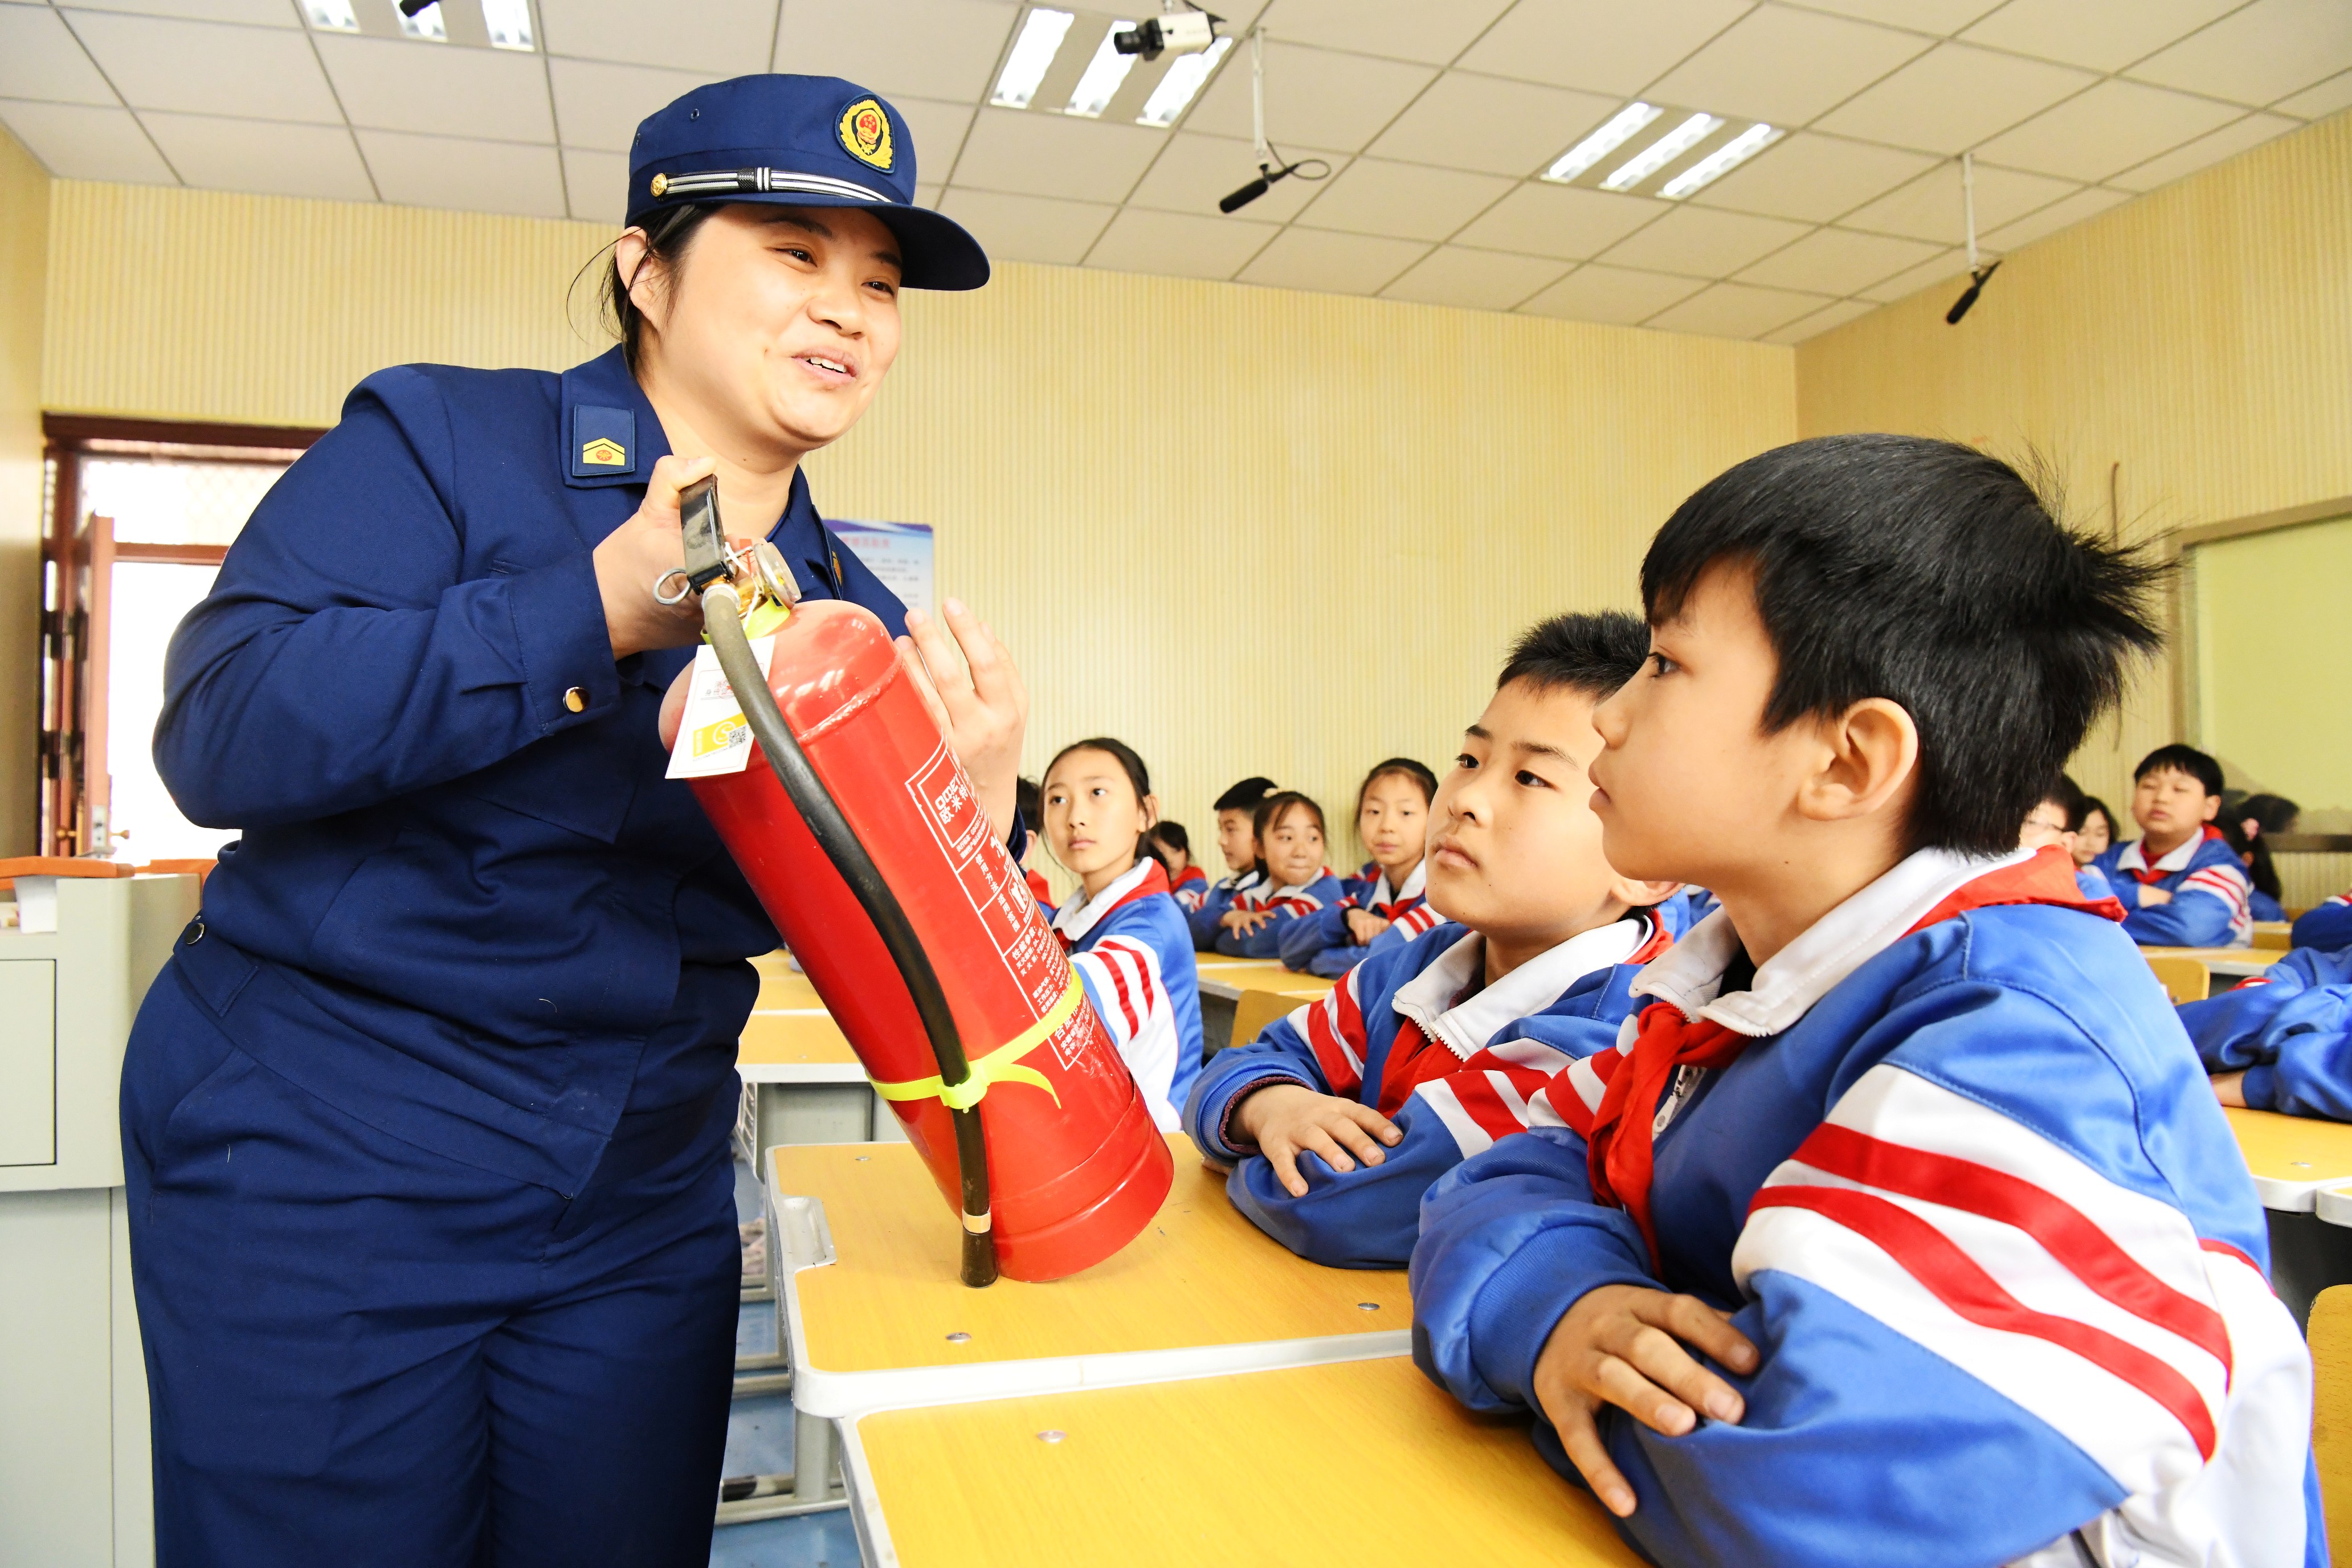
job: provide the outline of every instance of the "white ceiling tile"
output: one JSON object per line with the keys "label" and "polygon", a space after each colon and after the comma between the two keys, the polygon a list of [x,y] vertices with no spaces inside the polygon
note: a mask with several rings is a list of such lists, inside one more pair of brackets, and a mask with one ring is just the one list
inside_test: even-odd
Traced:
{"label": "white ceiling tile", "polygon": [[1665,204],[1651,199],[1532,181],[1518,187],[1454,237],[1461,244],[1565,259],[1586,259],[1664,215]]}
{"label": "white ceiling tile", "polygon": [[1053,114],[991,108],[979,111],[951,172],[938,161],[929,165],[933,174],[946,175],[950,186],[1118,203],[1126,196],[1165,143],[1167,133],[1137,126],[1105,123]]}
{"label": "white ceiling tile", "polygon": [[944,194],[945,188],[944,183],[926,183],[917,184],[914,198],[915,205],[936,210]]}
{"label": "white ceiling tile", "polygon": [[1284,0],[1269,19],[1269,36],[1326,47],[1436,64],[1448,63],[1509,6],[1513,0]]}
{"label": "white ceiling tile", "polygon": [[551,58],[547,62],[559,134],[564,145],[626,153],[639,122],[692,89],[720,78],[708,74],[644,66]]}
{"label": "white ceiling tile", "polygon": [[1506,175],[1531,174],[1542,169],[1621,107],[1620,99],[1460,71],[1448,71],[1429,87],[1367,151],[1375,155]]}
{"label": "white ceiling tile", "polygon": [[1953,35],[1999,5],[2000,0],[1805,0],[1811,7],[1940,37]]}
{"label": "white ceiling tile", "polygon": [[1793,345],[1870,312],[1878,307],[1867,301],[1856,300],[1841,300],[1763,335],[1762,341],[1787,345]]}
{"label": "white ceiling tile", "polygon": [[1570,263],[1531,257],[1445,246],[1432,253],[1382,290],[1383,298],[1482,310],[1507,310],[1560,277]]}
{"label": "white ceiling tile", "polygon": [[1524,312],[1565,319],[1627,325],[1636,323],[1706,287],[1702,280],[1588,263],[1518,307]]}
{"label": "white ceiling tile", "polygon": [[1430,248],[1423,243],[1395,238],[1290,228],[1278,235],[1238,275],[1243,281],[1277,287],[1359,295],[1374,294],[1415,262]]}
{"label": "white ceiling tile", "polygon": [[1108,205],[950,188],[938,209],[972,232],[992,259],[1075,265],[1083,258],[1118,209]]}
{"label": "white ceiling tile", "polygon": [[1935,165],[1934,156],[1807,132],[1792,133],[1687,199],[1696,205],[1809,221],[1827,221],[1880,195]]}
{"label": "white ceiling tile", "polygon": [[79,0],[84,9],[297,29],[302,25],[293,5],[283,0]]}
{"label": "white ceiling tile", "polygon": [[553,148],[363,129],[355,134],[384,201],[402,205],[548,217],[567,216],[558,153]]}
{"label": "white ceiling tile", "polygon": [[1384,161],[1367,156],[1356,160],[1342,173],[1324,184],[1322,191],[1296,221],[1307,226],[1433,240],[1446,238],[1514,186],[1513,181],[1500,177]]}
{"label": "white ceiling tile", "polygon": [[570,216],[578,219],[621,225],[625,216],[628,166],[625,154],[596,150],[568,147],[562,149],[562,161]]}
{"label": "white ceiling tile", "polygon": [[68,10],[65,15],[84,45],[126,101],[135,108],[341,125],[343,119],[304,32]]}
{"label": "white ceiling tile", "polygon": [[1130,209],[1121,210],[1085,258],[1087,266],[1125,271],[1222,279],[1232,278],[1278,230],[1276,224],[1243,221],[1239,218]]}
{"label": "white ceiling tile", "polygon": [[2256,0],[2130,69],[2133,78],[2260,106],[2296,92],[2352,66],[2352,6],[2342,0]]}
{"label": "white ceiling tile", "polygon": [[1831,302],[1819,296],[1731,282],[1712,284],[1691,298],[1657,313],[1643,323],[1654,329],[1723,337],[1754,339],[1811,313]]}
{"label": "white ceiling tile", "polygon": [[1782,127],[1805,124],[1931,47],[1933,40],[1917,35],[1845,18],[1768,5],[1749,14],[1647,89],[1652,100],[1765,121]]}
{"label": "white ceiling tile", "polygon": [[1931,286],[1951,283],[1956,285],[1964,279],[1967,270],[1965,252],[1952,247],[1931,259],[1860,291],[1861,298],[1876,303],[1888,303],[1904,299]]}
{"label": "white ceiling tile", "polygon": [[1817,128],[1926,152],[1955,154],[2047,108],[2095,80],[2091,72],[1948,42],[1927,53],[1822,119]]}
{"label": "white ceiling tile", "polygon": [[2242,0],[2011,0],[1962,35],[1967,41],[2102,71],[2115,71],[2161,48],[2245,2]]}
{"label": "white ceiling tile", "polygon": [[2279,110],[2308,119],[2315,119],[2332,114],[2352,105],[2352,70],[2347,70],[2302,92],[2283,100],[2272,107]]}
{"label": "white ceiling tile", "polygon": [[559,0],[538,7],[545,49],[553,56],[660,65],[726,78],[758,72],[771,60],[773,47],[777,0],[696,0],[691,4],[668,4],[651,10],[637,0]]}
{"label": "white ceiling tile", "polygon": [[2148,159],[2241,117],[2243,110],[2216,100],[2113,78],[1980,145],[1977,156],[2005,165],[2091,183]]}
{"label": "white ceiling tile", "polygon": [[1823,227],[1738,273],[1738,280],[1769,286],[1836,295],[1849,295],[1939,254],[1944,247],[1925,241]]}
{"label": "white ceiling tile", "polygon": [[1987,251],[2008,253],[2132,199],[2131,193],[2095,187],[2084,188],[2013,223],[1981,233],[1980,243]]}
{"label": "white ceiling tile", "polygon": [[[1250,143],[1187,131],[1175,133],[1128,200],[1132,206],[1218,216],[1218,201],[1253,178],[1257,172]],[[1274,184],[1267,192],[1244,209],[1243,216],[1253,221],[1286,222],[1314,198],[1322,183],[1294,176]],[[1349,161],[1343,155],[1286,146],[1284,153],[1295,159],[1318,155],[1341,172]]]}
{"label": "white ceiling tile", "polygon": [[113,106],[120,101],[57,12],[46,5],[0,5],[0,98],[92,105]]}
{"label": "white ceiling tile", "polygon": [[2285,132],[2301,128],[2300,122],[2284,116],[2258,111],[2142,164],[2110,177],[2105,184],[2135,192],[2148,191],[2234,156]]}
{"label": "white ceiling tile", "polygon": [[376,197],[347,127],[304,125],[147,110],[140,119],[187,184],[200,187],[313,198],[372,201]]}
{"label": "white ceiling tile", "polygon": [[840,76],[882,94],[976,102],[986,95],[1003,48],[1024,7],[1013,0],[784,0],[776,33],[772,68],[782,73]]}
{"label": "white ceiling tile", "polygon": [[125,109],[22,101],[0,101],[0,120],[54,177],[142,184],[174,184],[179,182],[130,111]]}
{"label": "white ceiling tile", "polygon": [[[1434,70],[1423,65],[1339,53],[1269,40],[1265,49],[1266,132],[1277,148],[1295,156],[1291,143],[1355,152],[1378,134],[1436,76]],[[1245,140],[1252,136],[1251,75],[1244,59],[1239,69],[1221,69],[1195,103],[1184,122],[1190,129]]]}
{"label": "white ceiling tile", "polygon": [[1637,5],[1620,0],[1526,0],[1495,25],[1457,63],[1469,69],[1620,96],[1637,92],[1747,13],[1751,0],[1643,0]]}
{"label": "white ceiling tile", "polygon": [[1807,224],[1725,211],[1681,206],[1604,252],[1603,259],[1612,265],[1720,279],[1807,234]]}
{"label": "white ceiling tile", "polygon": [[[1913,181],[1842,217],[1840,226],[1950,244],[1963,243],[1965,235],[1961,171],[1957,160],[1945,161]],[[2079,189],[2075,182],[1981,164],[1975,169],[1975,204],[1979,232],[2017,218]]]}
{"label": "white ceiling tile", "polygon": [[907,124],[912,146],[907,169],[944,182],[955,162],[976,110],[971,105],[904,97],[889,100]]}
{"label": "white ceiling tile", "polygon": [[436,132],[461,130],[470,135],[502,141],[553,142],[555,136],[544,62],[536,55],[501,49],[425,47],[412,41],[321,35],[316,41],[322,60],[350,123],[359,127]]}

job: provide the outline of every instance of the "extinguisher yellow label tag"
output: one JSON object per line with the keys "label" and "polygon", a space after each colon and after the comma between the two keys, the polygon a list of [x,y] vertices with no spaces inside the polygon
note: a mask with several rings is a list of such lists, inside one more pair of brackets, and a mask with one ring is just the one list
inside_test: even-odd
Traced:
{"label": "extinguisher yellow label tag", "polygon": [[697,760],[745,744],[748,741],[748,728],[743,716],[740,713],[698,729],[693,737],[692,754]]}
{"label": "extinguisher yellow label tag", "polygon": [[992,1083],[1019,1082],[1045,1089],[1059,1108],[1058,1095],[1050,1080],[1035,1069],[1021,1064],[1021,1058],[1043,1044],[1075,1016],[1084,997],[1083,984],[1074,969],[1064,994],[1044,1016],[1003,1047],[970,1061],[971,1075],[961,1084],[947,1087],[940,1075],[897,1082],[873,1081],[876,1091],[888,1100],[907,1100],[938,1098],[953,1110],[965,1110],[980,1102]]}
{"label": "extinguisher yellow label tag", "polygon": [[[686,702],[665,777],[675,779],[707,777],[740,772],[749,764],[753,742],[740,707],[719,666],[715,650],[706,645],[698,648],[688,676]],[[770,667],[775,641],[772,636],[753,637],[750,646],[763,674]]]}

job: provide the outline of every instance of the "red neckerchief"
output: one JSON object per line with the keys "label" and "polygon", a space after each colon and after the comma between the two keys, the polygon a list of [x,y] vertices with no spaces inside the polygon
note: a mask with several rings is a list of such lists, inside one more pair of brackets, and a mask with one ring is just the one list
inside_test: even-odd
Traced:
{"label": "red neckerchief", "polygon": [[[1096,916],[1088,928],[1087,935],[1091,935],[1110,914],[1119,909],[1157,893],[1171,893],[1171,889],[1162,865],[1154,858],[1148,862],[1149,869],[1136,886]],[[1084,937],[1073,939],[1056,927],[1055,932],[1066,951],[1074,951]]]}
{"label": "red neckerchief", "polygon": [[1199,866],[1188,865],[1184,871],[1177,878],[1171,890],[1175,887],[1188,886],[1195,882],[1206,883],[1205,872]]}
{"label": "red neckerchief", "polygon": [[[1646,1242],[1654,1269],[1660,1257],[1650,1203],[1653,1176],[1654,1120],[1664,1090],[1681,1068],[1727,1067],[1750,1043],[1750,1039],[1710,1019],[1689,1020],[1672,1004],[1655,1002],[1639,1015],[1637,1037],[1610,1077],[1589,1137],[1589,1177],[1596,1203],[1622,1208],[1633,1217]],[[1959,886],[1905,932],[1906,936],[1975,909],[2032,903],[2074,908],[2120,922],[2126,914],[2114,899],[2084,899],[2074,879],[2072,859],[2059,846],[2049,846],[2024,861],[1992,871]]]}
{"label": "red neckerchief", "polygon": [[[2128,872],[2141,885],[2152,885],[2161,881],[2176,873],[2158,870],[2152,865],[2144,865]],[[2210,824],[2203,826],[2200,842],[2224,837],[2219,829]],[[2141,843],[2141,851],[2145,861],[2147,854],[2144,837]],[[2167,851],[2168,856],[2174,851]]]}

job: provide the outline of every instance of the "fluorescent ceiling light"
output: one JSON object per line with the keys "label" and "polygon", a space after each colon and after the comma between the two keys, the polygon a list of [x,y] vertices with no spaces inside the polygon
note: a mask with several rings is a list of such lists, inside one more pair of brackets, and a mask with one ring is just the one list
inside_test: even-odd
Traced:
{"label": "fluorescent ceiling light", "polygon": [[352,0],[305,0],[303,10],[313,28],[347,32],[359,32],[359,26]]}
{"label": "fluorescent ceiling light", "polygon": [[395,2],[394,10],[404,36],[442,42],[446,42],[446,31],[438,4],[427,5],[415,16],[407,15]]}
{"label": "fluorescent ceiling light", "polygon": [[1679,199],[1700,189],[1782,137],[1784,132],[1759,121],[1665,184],[1657,194],[1667,199]]}
{"label": "fluorescent ceiling light", "polygon": [[1075,89],[1065,113],[1082,118],[1097,118],[1104,112],[1136,62],[1138,56],[1118,53],[1112,40],[1118,32],[1133,29],[1137,24],[1130,19],[1113,20],[1096,49]]}
{"label": "fluorescent ceiling light", "polygon": [[490,42],[494,47],[525,51],[533,50],[534,40],[529,0],[482,0],[482,10]]}
{"label": "fluorescent ceiling light", "polygon": [[1721,118],[1703,112],[1695,113],[1608,176],[1601,184],[1601,189],[1614,192],[1624,191],[1637,185],[1688,151],[1723,124]]}
{"label": "fluorescent ceiling light", "polygon": [[1160,128],[1171,126],[1182,113],[1234,43],[1230,37],[1219,37],[1205,52],[1179,57],[1170,67],[1145,103],[1137,123]]}
{"label": "fluorescent ceiling light", "polygon": [[1660,116],[1663,110],[1638,100],[1622,110],[1607,122],[1569,151],[1545,172],[1543,178],[1557,182],[1569,182],[1592,166]]}
{"label": "fluorescent ceiling light", "polygon": [[1039,6],[1029,11],[992,95],[992,104],[1018,109],[1026,108],[1033,100],[1075,18],[1074,13]]}

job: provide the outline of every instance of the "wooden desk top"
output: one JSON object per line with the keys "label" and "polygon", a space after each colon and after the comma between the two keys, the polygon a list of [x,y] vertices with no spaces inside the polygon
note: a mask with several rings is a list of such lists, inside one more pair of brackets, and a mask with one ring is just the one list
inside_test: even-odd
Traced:
{"label": "wooden desk top", "polygon": [[2147,946],[2141,948],[2144,956],[2189,958],[2204,963],[2212,973],[2239,976],[2257,974],[2288,955],[2284,949],[2254,947],[2197,948],[2186,947]]}
{"label": "wooden desk top", "polygon": [[793,972],[779,965],[772,969],[761,963],[760,991],[754,1005],[755,1012],[787,1010],[824,1010],[824,1004],[815,988],[804,974]]}
{"label": "wooden desk top", "polygon": [[1541,1563],[1570,1568],[1634,1568],[1640,1562],[1591,1497],[1549,1469],[1532,1447],[1523,1421],[1474,1417],[1400,1357],[1114,1389],[1078,1391],[865,1415],[853,1425],[847,1458],[855,1497],[906,1568],[1195,1568],[1203,1562],[1456,1564]]}
{"label": "wooden desk top", "polygon": [[738,1069],[820,1065],[857,1067],[858,1061],[845,1035],[830,1016],[820,1009],[782,1013],[756,1013],[747,1021],[739,1041]]}
{"label": "wooden desk top", "polygon": [[1198,979],[1202,990],[1234,1001],[1245,990],[1267,991],[1307,999],[1318,998],[1328,994],[1337,983],[1329,978],[1293,972],[1277,962],[1223,959],[1213,966],[1204,962],[1198,968]]}
{"label": "wooden desk top", "polygon": [[2224,1110],[2265,1208],[2284,1212],[2311,1212],[2320,1188],[2352,1179],[2352,1124],[2247,1109]]}
{"label": "wooden desk top", "polygon": [[[1065,1373],[1039,1363],[1217,1348],[1202,1371],[1229,1371],[1405,1352],[1412,1314],[1404,1271],[1331,1269],[1297,1258],[1243,1217],[1182,1134],[1168,1134],[1177,1166],[1171,1192],[1150,1225],[1118,1254],[1076,1277],[1041,1285],[1005,1279],[974,1291],[957,1280],[957,1224],[914,1148],[907,1144],[782,1145],[769,1151],[772,1204],[809,1196],[821,1202],[836,1261],[788,1272],[786,1312],[797,1351],[795,1397],[814,1414],[835,1415],[884,1402],[850,1384],[860,1375],[918,1369],[926,1397],[952,1397],[956,1369],[994,1369],[970,1383],[977,1392],[1030,1393],[1055,1385]],[[1276,1344],[1318,1342],[1276,1353]]]}

